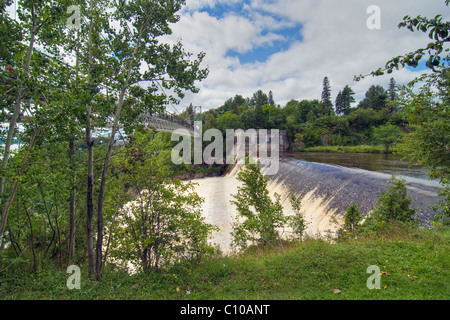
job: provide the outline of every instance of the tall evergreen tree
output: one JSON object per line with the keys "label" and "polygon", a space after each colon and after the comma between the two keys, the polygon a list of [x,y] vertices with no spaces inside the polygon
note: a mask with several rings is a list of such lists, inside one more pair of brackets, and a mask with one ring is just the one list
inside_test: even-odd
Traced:
{"label": "tall evergreen tree", "polygon": [[341,110],[344,115],[346,115],[350,113],[351,103],[355,102],[354,96],[355,92],[347,85],[346,85],[343,90],[342,93],[342,110]]}
{"label": "tall evergreen tree", "polygon": [[335,103],[335,111],[337,115],[343,114],[344,107],[343,100],[342,91],[339,91],[339,92],[336,98]]}
{"label": "tall evergreen tree", "polygon": [[275,106],[275,102],[274,100],[272,91],[269,91],[268,102],[269,105],[274,106]]}
{"label": "tall evergreen tree", "polygon": [[388,92],[388,96],[389,100],[393,101],[396,100],[397,96],[396,90],[397,90],[396,82],[395,82],[394,78],[391,78],[390,81]]}
{"label": "tall evergreen tree", "polygon": [[394,112],[396,108],[396,106],[395,102],[397,99],[397,87],[394,78],[391,78],[390,81],[388,91],[388,97],[389,101],[388,106],[391,112]]}
{"label": "tall evergreen tree", "polygon": [[321,109],[320,116],[330,115],[332,113],[333,109],[333,104],[331,100],[331,90],[330,83],[328,77],[325,77],[323,81],[323,89],[321,99]]}

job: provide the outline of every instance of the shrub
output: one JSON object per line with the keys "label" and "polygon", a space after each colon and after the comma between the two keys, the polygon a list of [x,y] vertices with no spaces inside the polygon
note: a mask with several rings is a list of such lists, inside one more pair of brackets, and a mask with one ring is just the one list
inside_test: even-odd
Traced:
{"label": "shrub", "polygon": [[386,188],[386,190],[381,192],[381,197],[377,198],[377,203],[373,208],[370,216],[364,223],[364,229],[380,230],[385,228],[387,225],[400,223],[407,224],[412,224],[414,215],[416,211],[410,208],[411,199],[407,197],[407,189],[405,185],[405,180],[397,179],[394,174],[389,181],[389,184]]}
{"label": "shrub", "polygon": [[237,247],[246,248],[249,243],[268,244],[280,239],[277,228],[284,227],[287,219],[283,214],[280,196],[275,193],[275,202],[271,199],[267,188],[268,178],[261,173],[260,167],[260,163],[256,164],[248,164],[238,174],[238,180],[244,183],[243,187],[238,187],[238,194],[232,195],[236,200],[231,201],[237,208],[238,213],[236,220],[233,224],[233,245]]}

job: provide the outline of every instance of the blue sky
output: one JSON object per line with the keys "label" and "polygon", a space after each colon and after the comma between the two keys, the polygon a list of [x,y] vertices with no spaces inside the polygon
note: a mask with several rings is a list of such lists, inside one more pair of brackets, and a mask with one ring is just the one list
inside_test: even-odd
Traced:
{"label": "blue sky", "polygon": [[381,10],[381,30],[371,30],[367,28],[368,13],[366,8],[375,3],[371,0],[256,0],[187,0],[187,6],[180,12],[181,20],[172,26],[173,34],[167,41],[181,40],[187,50],[194,53],[205,52],[206,56],[203,65],[210,70],[208,78],[199,84],[200,92],[196,94],[188,94],[181,104],[181,109],[192,103],[207,109],[220,107],[225,100],[237,94],[249,97],[257,90],[272,91],[277,104],[283,106],[292,99],[320,99],[323,79],[326,75],[330,79],[333,99],[348,83],[356,93],[356,101],[362,100],[367,89],[373,84],[379,84],[387,88],[390,78],[394,77],[398,84],[405,84],[424,72],[425,68],[423,63],[416,69],[406,68],[387,76],[373,78],[369,77],[359,82],[353,81],[355,75],[366,74],[383,66],[391,58],[427,45],[429,40],[425,34],[397,28],[405,15],[433,17],[439,13],[449,18],[450,8],[445,6],[444,0],[378,0],[377,4]]}
{"label": "blue sky", "polygon": [[444,4],[444,0],[376,0],[380,9],[381,29],[373,31],[366,26],[371,15],[367,13],[368,7],[374,4],[372,0],[187,0],[186,5],[180,12],[180,21],[172,25],[173,34],[160,39],[172,44],[180,39],[186,50],[195,54],[202,52],[206,54],[203,65],[209,69],[209,77],[198,84],[200,91],[195,94],[188,93],[177,109],[181,110],[190,104],[202,106],[204,110],[219,107],[229,98],[238,94],[249,98],[256,90],[272,91],[276,103],[283,106],[292,99],[320,99],[323,79],[327,75],[331,84],[332,99],[348,84],[355,92],[356,103],[363,98],[368,88],[375,83],[387,87],[392,76],[399,85],[407,83],[427,70],[424,60],[417,69],[407,68],[382,77],[369,77],[359,82],[353,82],[355,75],[365,74],[384,66],[391,58],[426,46],[430,40],[425,34],[397,28],[405,15],[433,17],[440,13],[445,19],[450,20],[450,8]]}

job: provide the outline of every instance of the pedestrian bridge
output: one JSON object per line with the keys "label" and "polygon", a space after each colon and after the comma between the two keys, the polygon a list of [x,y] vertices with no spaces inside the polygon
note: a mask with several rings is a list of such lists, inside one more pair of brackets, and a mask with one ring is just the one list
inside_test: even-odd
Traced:
{"label": "pedestrian bridge", "polygon": [[157,131],[164,132],[172,132],[178,129],[184,129],[188,131],[190,136],[194,136],[194,126],[176,116],[177,115],[166,113],[161,114],[142,114],[139,116],[139,120],[146,128]]}

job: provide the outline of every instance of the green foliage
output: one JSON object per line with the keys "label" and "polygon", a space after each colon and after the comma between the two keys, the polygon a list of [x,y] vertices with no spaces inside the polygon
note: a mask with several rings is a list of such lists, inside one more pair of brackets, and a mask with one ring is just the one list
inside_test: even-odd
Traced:
{"label": "green foliage", "polygon": [[350,113],[351,109],[351,103],[355,102],[355,100],[353,96],[355,93],[348,85],[346,85],[343,90],[339,92],[336,98],[335,108],[336,110],[336,114],[342,114],[347,115]]}
{"label": "green foliage", "polygon": [[370,217],[365,223],[367,225],[372,225],[377,229],[383,229],[385,225],[395,222],[408,223],[412,222],[416,211],[410,208],[411,199],[407,197],[407,190],[404,180],[398,179],[393,175],[389,181],[389,185],[387,186],[385,191],[381,191],[381,196],[377,200],[377,204],[372,209]]}
{"label": "green foliage", "polygon": [[386,124],[386,125],[378,127],[379,128],[374,128],[374,136],[376,140],[377,141],[385,146],[385,153],[389,153],[389,147],[400,140],[402,136],[402,132],[398,127],[391,124]]}
{"label": "green foliage", "polygon": [[382,86],[378,85],[372,85],[368,90],[365,95],[365,98],[359,103],[358,107],[365,109],[369,108],[378,111],[386,107],[386,103],[388,96],[387,92],[386,91]]}
{"label": "green foliage", "polygon": [[361,214],[358,208],[357,204],[352,204],[347,208],[345,216],[344,229],[345,230],[351,232],[355,232],[362,218]]}
{"label": "green foliage", "polygon": [[279,239],[279,234],[277,229],[285,226],[286,218],[283,214],[283,209],[281,203],[280,196],[275,193],[275,202],[271,199],[267,188],[268,178],[261,173],[260,163],[257,164],[247,164],[238,174],[237,179],[243,183],[243,187],[238,187],[238,193],[232,196],[236,199],[231,201],[236,206],[238,214],[236,220],[233,224],[233,245],[241,248],[245,248],[250,244],[272,244]]}
{"label": "green foliage", "polygon": [[132,138],[132,142],[126,146],[124,154],[116,160],[114,171],[120,176],[115,184],[120,185],[121,192],[130,193],[134,195],[130,202],[124,203],[127,198],[118,197],[116,192],[112,193],[109,203],[119,202],[112,206],[118,209],[113,213],[116,217],[110,236],[112,240],[111,245],[111,256],[114,261],[121,261],[130,263],[142,270],[147,271],[153,268],[165,267],[183,259],[190,259],[201,256],[210,250],[207,241],[209,234],[214,228],[205,222],[200,209],[203,200],[193,190],[193,183],[183,182],[170,178],[168,152],[159,136],[135,134]]}
{"label": "green foliage", "polygon": [[[174,266],[164,271],[130,276],[126,273],[112,268],[105,268],[104,276],[101,282],[87,280],[87,275],[82,271],[81,290],[68,290],[65,286],[68,275],[65,271],[48,268],[32,277],[16,277],[10,273],[0,284],[0,299],[9,300],[149,300],[345,300],[442,300],[448,299],[448,285],[449,271],[448,266],[449,234],[427,230],[418,230],[414,233],[388,234],[383,239],[365,238],[329,243],[322,240],[308,239],[294,245],[284,244],[230,257],[217,256],[204,259],[198,262]],[[369,290],[366,286],[369,275],[367,269],[369,265],[379,265],[381,272],[381,290]],[[340,289],[340,294],[332,293],[332,289]],[[179,314],[178,308],[173,314]]]}
{"label": "green foliage", "polygon": [[292,194],[291,193],[290,202],[292,207],[294,211],[294,215],[288,217],[288,224],[290,228],[291,228],[295,239],[303,240],[305,231],[308,223],[305,220],[301,211],[301,203],[300,199],[299,199]]}
{"label": "green foliage", "polygon": [[323,87],[321,99],[321,102],[319,110],[319,116],[325,116],[329,115],[333,113],[333,104],[331,100],[331,90],[330,83],[328,77],[325,77],[323,81]]}

